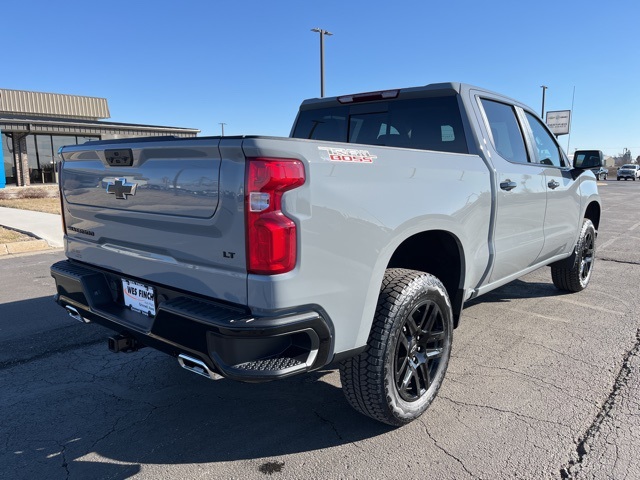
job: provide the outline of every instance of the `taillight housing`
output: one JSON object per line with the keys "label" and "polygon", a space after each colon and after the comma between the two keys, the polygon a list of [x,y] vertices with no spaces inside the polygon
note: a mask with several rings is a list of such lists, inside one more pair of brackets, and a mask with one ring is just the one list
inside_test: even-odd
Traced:
{"label": "taillight housing", "polygon": [[305,171],[301,160],[258,157],[247,159],[245,182],[245,210],[247,238],[247,269],[249,273],[268,275],[285,273],[294,269],[297,259],[297,228],[295,222],[281,211],[283,193],[301,186],[305,181]]}

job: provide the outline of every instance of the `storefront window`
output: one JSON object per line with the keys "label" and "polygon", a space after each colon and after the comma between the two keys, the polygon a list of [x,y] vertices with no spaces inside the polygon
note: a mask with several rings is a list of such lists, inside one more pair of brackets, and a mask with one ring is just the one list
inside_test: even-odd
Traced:
{"label": "storefront window", "polygon": [[37,135],[36,140],[38,151],[38,159],[42,177],[41,179],[42,183],[53,183],[55,182],[53,153],[51,135]]}
{"label": "storefront window", "polygon": [[38,183],[42,183],[42,177],[38,163],[37,151],[35,139],[35,135],[28,135],[25,140],[26,140],[29,174],[30,184]]}
{"label": "storefront window", "polygon": [[78,136],[77,139],[77,144],[80,145],[90,141],[95,141],[100,140],[100,137],[84,136]]}
{"label": "storefront window", "polygon": [[13,151],[13,147],[12,138],[6,134],[0,135],[0,139],[2,143],[2,148],[4,164],[4,173],[7,185],[16,185],[16,174]]}
{"label": "storefront window", "polygon": [[77,141],[75,136],[71,136],[53,135],[52,137],[54,158],[58,161],[60,160],[58,153],[58,151],[61,147],[69,145],[76,145]]}
{"label": "storefront window", "polygon": [[76,136],[71,136],[53,135],[52,138],[53,151],[54,165],[54,170],[53,174],[54,180],[57,184],[57,178],[58,166],[62,159],[61,158],[58,152],[60,148],[69,145],[76,145],[77,141]]}

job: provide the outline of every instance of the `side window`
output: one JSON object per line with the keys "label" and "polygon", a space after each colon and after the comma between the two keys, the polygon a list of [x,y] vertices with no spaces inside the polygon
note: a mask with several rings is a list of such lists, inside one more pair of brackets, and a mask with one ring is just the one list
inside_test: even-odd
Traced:
{"label": "side window", "polygon": [[528,163],[528,157],[522,133],[512,106],[491,100],[483,99],[481,100],[491,131],[493,138],[493,143],[496,150],[502,157],[509,161],[519,163]]}
{"label": "side window", "polygon": [[546,130],[542,124],[536,117],[529,113],[525,112],[526,117],[531,129],[535,143],[537,159],[537,162],[545,165],[564,166],[560,150],[553,136]]}
{"label": "side window", "polygon": [[390,107],[390,123],[396,127],[400,134],[399,136],[391,136],[392,145],[410,148],[456,153],[469,153],[457,98],[456,96],[445,96],[403,101],[392,103]]}

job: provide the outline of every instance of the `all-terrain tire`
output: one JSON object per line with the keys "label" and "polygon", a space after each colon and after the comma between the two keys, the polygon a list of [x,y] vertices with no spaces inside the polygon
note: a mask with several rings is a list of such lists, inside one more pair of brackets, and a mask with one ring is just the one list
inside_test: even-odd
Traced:
{"label": "all-terrain tire", "polygon": [[596,232],[593,223],[588,219],[584,219],[580,234],[573,253],[571,256],[564,260],[551,264],[552,281],[558,289],[573,292],[578,292],[584,290],[588,284],[594,267],[596,247]]}
{"label": "all-terrain tire", "polygon": [[436,396],[445,375],[451,351],[453,326],[453,312],[447,292],[441,282],[434,276],[423,272],[394,268],[386,271],[382,284],[373,323],[365,351],[342,362],[340,366],[340,375],[343,391],[349,403],[359,412],[381,422],[395,426],[404,425],[420,416],[428,407]]}

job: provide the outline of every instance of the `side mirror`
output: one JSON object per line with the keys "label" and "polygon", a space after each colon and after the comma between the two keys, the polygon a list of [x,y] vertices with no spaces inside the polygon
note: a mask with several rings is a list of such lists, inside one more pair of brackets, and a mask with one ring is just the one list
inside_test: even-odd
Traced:
{"label": "side mirror", "polygon": [[592,155],[587,157],[575,159],[573,163],[574,168],[583,170],[588,169],[598,168],[603,166],[603,161],[601,157],[594,155]]}

